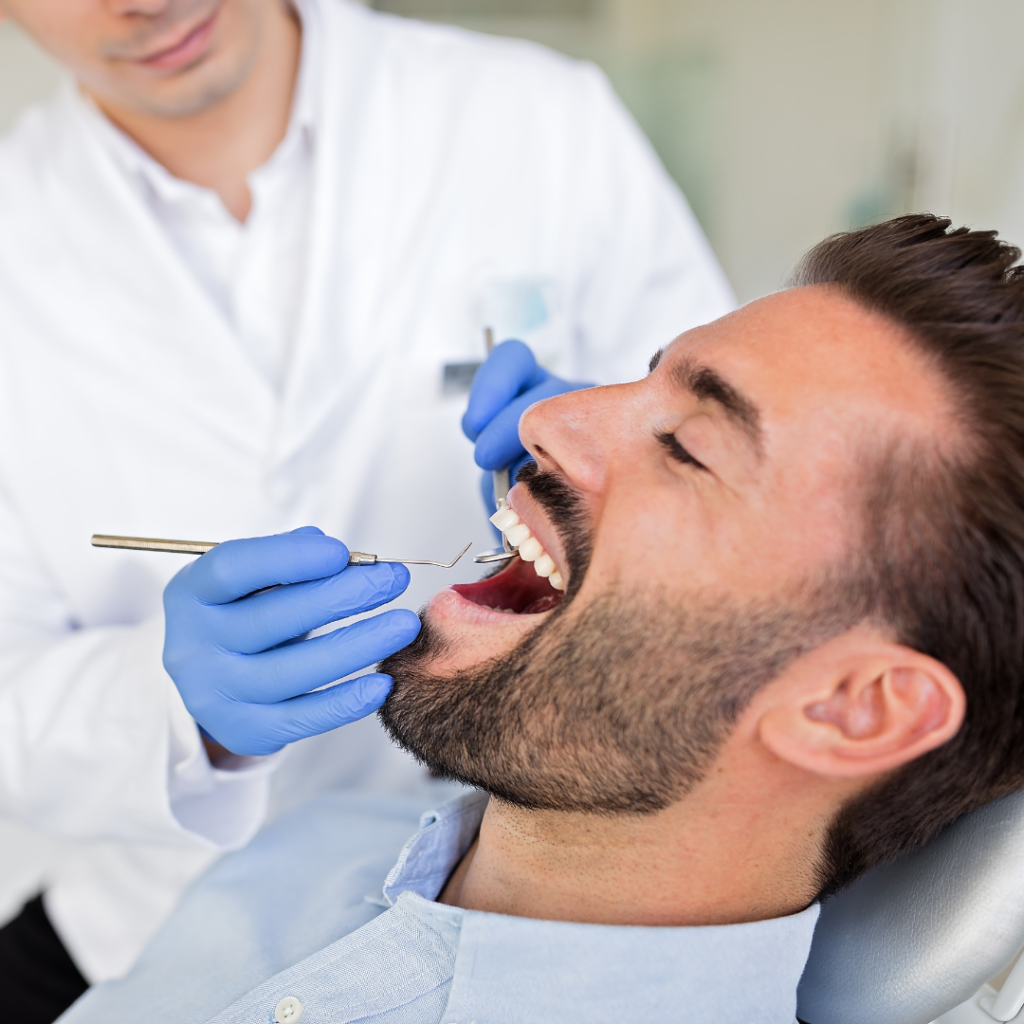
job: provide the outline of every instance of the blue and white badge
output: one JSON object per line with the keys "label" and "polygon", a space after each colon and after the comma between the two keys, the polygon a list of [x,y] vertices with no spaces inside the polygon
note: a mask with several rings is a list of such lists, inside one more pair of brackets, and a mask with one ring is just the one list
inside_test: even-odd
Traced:
{"label": "blue and white badge", "polygon": [[443,366],[442,388],[445,395],[465,394],[468,390],[484,356],[484,331],[489,328],[496,344],[509,339],[521,340],[531,347],[540,363],[553,372],[557,372],[564,355],[557,343],[558,291],[554,278],[535,276],[487,276],[480,279],[476,289],[472,313],[480,348],[480,358],[462,362],[449,362]]}

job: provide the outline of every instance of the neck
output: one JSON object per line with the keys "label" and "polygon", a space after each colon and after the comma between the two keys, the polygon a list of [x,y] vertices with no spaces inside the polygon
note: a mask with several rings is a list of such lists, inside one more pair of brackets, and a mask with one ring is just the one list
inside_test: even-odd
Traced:
{"label": "neck", "polygon": [[177,117],[159,115],[130,109],[89,93],[104,114],[176,177],[216,191],[232,216],[243,222],[249,214],[252,200],[246,178],[270,157],[287,131],[301,52],[301,27],[294,13],[283,4],[272,4],[250,67],[241,85],[222,100],[196,113]]}
{"label": "neck", "polygon": [[828,818],[808,792],[806,777],[785,784],[786,768],[776,764],[770,780],[742,771],[743,786],[735,785],[733,771],[714,772],[678,803],[658,813],[646,815],[603,815],[525,810],[492,799],[486,810],[478,839],[451,877],[439,901],[464,908],[531,918],[617,925],[680,926],[727,924],[783,916],[800,911],[812,901],[816,888],[815,870]]}

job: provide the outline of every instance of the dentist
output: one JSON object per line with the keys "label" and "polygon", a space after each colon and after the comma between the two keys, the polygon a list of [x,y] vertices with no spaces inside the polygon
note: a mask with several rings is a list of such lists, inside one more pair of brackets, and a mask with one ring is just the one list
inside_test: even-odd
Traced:
{"label": "dentist", "polygon": [[[731,293],[689,209],[599,72],[531,45],[387,17],[337,0],[0,0],[0,7],[70,71],[57,98],[28,112],[0,146],[0,814],[62,842],[43,896],[0,933],[0,947],[20,949],[17,970],[0,954],[0,981],[23,992],[19,1021],[51,1020],[87,982],[121,976],[194,877],[223,851],[244,844],[269,812],[331,785],[397,790],[430,785],[408,759],[389,746],[372,720],[330,733],[376,708],[391,682],[375,673],[322,696],[307,690],[367,667],[409,642],[419,626],[410,612],[438,583],[425,572],[396,608],[331,635],[267,650],[318,625],[371,609],[400,596],[410,579],[403,569],[345,570],[346,545],[401,555],[449,557],[469,539],[486,539],[472,462],[456,437],[485,327],[529,342],[541,365],[504,346],[467,430],[481,441],[480,464],[518,456],[517,406],[584,380],[609,382],[641,376],[646,355],[680,331],[728,311]],[[91,550],[92,531],[212,539],[279,536],[227,546],[212,560]],[[265,743],[232,750],[231,713],[248,704],[266,712]],[[287,586],[257,599],[234,599],[277,582]],[[289,760],[275,752],[301,739]]]}

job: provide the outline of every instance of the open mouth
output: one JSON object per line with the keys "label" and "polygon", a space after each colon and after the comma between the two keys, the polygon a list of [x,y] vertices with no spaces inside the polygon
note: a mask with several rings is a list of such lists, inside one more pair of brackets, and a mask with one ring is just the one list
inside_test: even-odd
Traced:
{"label": "open mouth", "polygon": [[565,582],[555,562],[516,511],[506,506],[491,517],[491,521],[503,534],[509,545],[517,550],[519,556],[500,572],[477,583],[453,585],[452,589],[474,604],[504,613],[522,615],[548,612],[558,605],[564,596]]}
{"label": "open mouth", "polygon": [[517,615],[538,614],[550,611],[556,607],[564,597],[564,591],[553,588],[549,579],[538,575],[531,563],[517,557],[500,572],[479,582],[468,584],[454,584],[451,589],[473,603],[496,611]]}

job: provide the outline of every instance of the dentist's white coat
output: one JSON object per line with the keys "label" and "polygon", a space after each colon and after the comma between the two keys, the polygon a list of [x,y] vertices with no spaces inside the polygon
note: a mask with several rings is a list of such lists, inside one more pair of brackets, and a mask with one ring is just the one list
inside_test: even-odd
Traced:
{"label": "dentist's white coat", "polygon": [[[161,591],[183,558],[92,550],[93,531],[216,540],[277,532],[312,522],[361,550],[447,558],[469,540],[490,547],[470,446],[458,432],[465,396],[442,394],[442,366],[480,359],[485,319],[503,336],[519,332],[560,375],[606,382],[639,377],[652,351],[683,330],[728,311],[730,291],[684,202],[598,72],[528,45],[386,18],[336,0],[315,3],[323,68],[305,291],[283,392],[279,397],[245,356],[225,319],[90,132],[70,91],[28,116],[0,147],[0,815],[65,844],[48,880],[47,908],[81,968],[94,981],[124,972],[189,880],[223,849],[246,842],[265,814],[271,765],[214,773],[162,663]],[[275,779],[280,803],[341,782],[397,789],[419,776],[382,741],[373,720],[306,744]],[[413,607],[454,574],[418,572],[406,604]]]}

